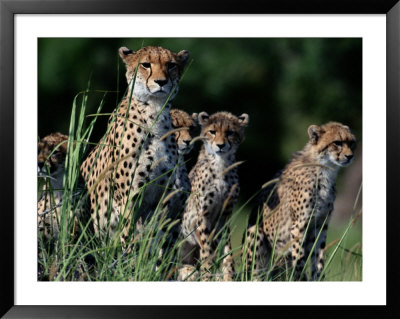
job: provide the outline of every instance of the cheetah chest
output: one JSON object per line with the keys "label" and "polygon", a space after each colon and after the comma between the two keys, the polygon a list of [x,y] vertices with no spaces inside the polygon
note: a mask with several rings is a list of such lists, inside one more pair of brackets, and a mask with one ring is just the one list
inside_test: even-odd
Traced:
{"label": "cheetah chest", "polygon": [[226,200],[229,198],[230,203],[234,203],[237,198],[237,191],[232,192],[232,186],[237,183],[237,179],[232,171],[225,174],[221,175],[222,170],[220,167],[216,167],[215,163],[205,170],[209,172],[206,177],[204,192],[201,188],[201,195],[205,197],[203,198],[204,204],[203,209],[208,211],[209,213],[208,219],[212,222],[217,219],[219,214],[220,214]]}
{"label": "cheetah chest", "polygon": [[191,187],[189,177],[188,179],[188,174],[187,170],[186,165],[183,161],[180,161],[179,166],[176,171],[175,189],[181,189],[187,192],[190,192]]}
{"label": "cheetah chest", "polygon": [[316,197],[315,218],[320,219],[325,219],[328,214],[332,211],[333,207],[333,203],[335,199],[336,193],[335,180],[337,171],[324,170],[318,174],[318,178],[315,182],[316,192]]}
{"label": "cheetah chest", "polygon": [[[116,177],[117,181],[117,190],[115,195],[121,194],[124,197],[126,202],[129,192],[138,193],[143,185],[147,185],[145,191],[144,204],[143,208],[147,210],[160,199],[168,183],[172,186],[176,175],[172,173],[177,160],[177,152],[175,140],[173,135],[169,135],[164,138],[161,138],[168,132],[172,130],[171,120],[166,109],[158,116],[156,112],[150,107],[145,108],[137,106],[129,111],[129,117],[124,126],[122,119],[118,121],[116,129],[116,137],[115,144],[120,145],[115,152],[116,159],[121,154],[124,158],[118,165]],[[119,127],[125,127],[125,133],[118,129]],[[127,112],[122,110],[121,116]]]}

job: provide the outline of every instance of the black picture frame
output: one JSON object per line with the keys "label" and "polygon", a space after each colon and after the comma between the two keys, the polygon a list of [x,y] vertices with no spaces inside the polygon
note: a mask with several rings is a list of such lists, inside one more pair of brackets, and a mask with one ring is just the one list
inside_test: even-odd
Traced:
{"label": "black picture frame", "polygon": [[[1,303],[0,314],[6,318],[163,318],[176,318],[187,316],[192,318],[209,317],[246,317],[250,314],[270,316],[279,315],[313,316],[352,317],[368,314],[374,317],[385,318],[399,317],[399,313],[397,287],[399,283],[399,276],[395,274],[396,244],[398,242],[395,231],[398,224],[397,206],[395,201],[398,189],[400,153],[398,138],[400,131],[399,121],[400,117],[400,3],[396,0],[326,0],[322,1],[304,0],[288,0],[261,2],[250,0],[245,2],[233,1],[214,1],[206,0],[195,2],[176,0],[136,0],[132,1],[116,0],[56,0],[50,1],[30,0],[0,0],[0,114],[0,149],[2,153],[0,157],[1,205],[1,268],[0,277]],[[14,201],[14,171],[14,19],[16,14],[40,14],[116,14],[120,13],[153,14],[287,14],[385,14],[387,25],[386,41],[387,57],[387,129],[386,133],[387,159],[387,183],[386,187],[387,193],[387,278],[381,278],[387,282],[387,306],[303,306],[269,307],[259,306],[253,307],[245,306],[235,307],[213,306],[200,307],[180,306],[15,306],[14,299]]]}

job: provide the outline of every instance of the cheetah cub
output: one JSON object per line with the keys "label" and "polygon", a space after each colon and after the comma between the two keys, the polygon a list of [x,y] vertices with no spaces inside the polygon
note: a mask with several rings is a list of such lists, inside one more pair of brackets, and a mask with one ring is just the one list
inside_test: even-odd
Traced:
{"label": "cheetah cub", "polygon": [[174,129],[172,132],[174,133],[178,151],[178,157],[175,180],[172,190],[165,198],[166,205],[164,209],[167,213],[167,217],[174,223],[173,227],[169,230],[168,239],[165,243],[162,250],[159,255],[158,263],[160,263],[165,251],[169,248],[173,248],[180,234],[180,223],[181,215],[183,212],[184,206],[191,190],[191,186],[188,174],[185,160],[185,156],[189,154],[193,148],[193,144],[190,144],[194,136],[197,125],[197,112],[190,115],[184,111],[179,109],[172,109],[170,112]]}
{"label": "cheetah cub", "polygon": [[103,238],[107,235],[114,236],[119,224],[122,223],[122,234],[117,234],[124,244],[135,219],[144,221],[154,210],[168,185],[173,185],[175,177],[171,174],[177,162],[178,154],[174,134],[167,135],[169,131],[173,130],[170,112],[170,106],[167,102],[175,96],[178,90],[178,83],[190,54],[186,51],[174,53],[165,48],[148,46],[135,52],[125,47],[119,48],[119,54],[126,67],[126,76],[129,87],[127,94],[109,118],[107,132],[82,164],[81,172],[90,194],[91,213],[96,234]]}
{"label": "cheetah cub", "polygon": [[[68,136],[57,132],[49,135],[45,137],[38,142],[38,177],[44,179],[44,183],[41,190],[41,196],[38,202],[38,215],[37,217],[38,229],[48,241],[53,238],[57,240],[59,231],[59,224],[61,216],[61,209],[64,193],[63,184],[63,180],[65,173],[65,162],[67,150]],[[77,218],[81,216],[85,209],[84,201],[80,201],[79,203],[75,202],[72,204],[77,204],[69,214],[70,218]],[[74,219],[74,231],[76,231],[77,223],[77,219]],[[80,192],[79,189],[74,199],[78,200]]]}
{"label": "cheetah cub", "polygon": [[[312,125],[308,128],[309,141],[302,151],[295,153],[291,161],[282,172],[279,180],[268,195],[262,207],[262,224],[257,231],[253,225],[249,230],[247,239],[249,244],[247,252],[248,264],[251,264],[255,234],[258,232],[255,261],[271,257],[271,247],[275,246],[275,255],[284,254],[288,249],[292,265],[295,269],[295,279],[307,280],[304,267],[309,254],[311,253],[311,263],[312,281],[320,278],[324,263],[323,256],[328,226],[336,194],[336,178],[339,168],[347,166],[352,162],[356,139],[348,127],[336,122],[330,122],[322,126]],[[265,237],[267,245],[261,246]],[[259,257],[265,252],[264,258]],[[316,248],[312,251],[314,243]],[[264,265],[268,264],[264,259]]]}
{"label": "cheetah cub", "polygon": [[[195,265],[195,261],[199,258],[202,280],[206,281],[210,279],[209,271],[211,270],[214,251],[217,245],[217,239],[212,237],[225,225],[227,218],[231,215],[233,207],[239,195],[239,184],[237,166],[232,166],[236,161],[235,154],[244,137],[244,129],[248,124],[249,118],[247,113],[237,117],[227,112],[219,112],[210,116],[203,111],[198,117],[201,128],[201,136],[204,142],[196,163],[189,175],[191,183],[191,194],[186,205],[182,223],[182,232],[184,239],[182,254],[184,264]],[[223,259],[223,279],[227,281],[232,280],[233,274],[233,258],[227,253],[231,251],[229,242],[224,248],[224,253],[228,255]],[[178,279],[183,280],[187,279],[180,273]]]}
{"label": "cheetah cub", "polygon": [[38,200],[37,209],[38,214],[37,219],[39,232],[43,234],[46,239],[50,239],[53,235],[56,239],[58,235],[58,224],[60,212],[59,206],[60,207],[63,195],[63,179],[65,172],[65,161],[67,149],[67,144],[68,138],[67,136],[57,132],[58,133],[53,133],[45,137],[38,142],[38,177],[46,179],[43,185],[41,198]]}
{"label": "cheetah cub", "polygon": [[178,150],[178,159],[177,163],[178,167],[176,171],[175,183],[173,187],[175,190],[179,190],[179,193],[173,196],[169,201],[168,208],[171,218],[175,219],[179,216],[183,209],[183,207],[191,191],[191,186],[187,170],[184,156],[190,153],[193,148],[193,144],[190,144],[194,136],[197,125],[197,113],[193,113],[191,116],[183,110],[173,109],[170,112],[172,120],[172,124],[175,130],[175,137]]}

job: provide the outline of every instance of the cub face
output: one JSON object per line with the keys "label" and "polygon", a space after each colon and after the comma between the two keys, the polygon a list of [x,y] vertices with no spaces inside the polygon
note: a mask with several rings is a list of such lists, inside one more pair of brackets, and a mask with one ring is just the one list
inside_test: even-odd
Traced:
{"label": "cub face", "polygon": [[[130,89],[134,86],[133,94],[139,101],[146,102],[153,98],[162,102],[166,100],[176,86],[176,88],[171,99],[176,95],[178,88],[177,86],[185,66],[189,59],[189,51],[183,50],[178,53],[174,53],[167,49],[160,47],[147,46],[135,52],[125,47],[119,48],[119,54],[126,66],[126,76]],[[137,70],[136,79],[134,80],[136,68]]]}
{"label": "cub face", "polygon": [[248,124],[249,116],[245,113],[237,117],[231,113],[225,112],[219,112],[210,116],[205,112],[201,112],[198,117],[199,122],[202,128],[201,135],[204,139],[204,142],[206,149],[210,154],[222,156],[234,153],[237,149],[239,145],[244,139],[244,129]]}
{"label": "cub face", "polygon": [[178,154],[184,154],[189,153],[194,146],[189,144],[192,140],[195,133],[195,130],[197,126],[197,118],[198,114],[194,112],[191,116],[184,111],[177,109],[172,109],[170,112],[173,127],[176,129],[183,128],[180,130],[175,132],[175,137],[178,148]]}
{"label": "cub face", "polygon": [[311,146],[318,152],[321,163],[332,163],[338,166],[347,166],[353,161],[356,142],[356,138],[351,132],[348,126],[335,122],[330,122],[322,126],[312,125],[308,128],[308,132]]}
{"label": "cub face", "polygon": [[[68,136],[60,133],[53,133],[41,139],[38,143],[38,171],[39,175],[47,175],[47,171],[46,166],[48,167],[52,177],[64,170],[65,161],[67,149],[67,144]],[[54,149],[57,147],[56,151]]]}

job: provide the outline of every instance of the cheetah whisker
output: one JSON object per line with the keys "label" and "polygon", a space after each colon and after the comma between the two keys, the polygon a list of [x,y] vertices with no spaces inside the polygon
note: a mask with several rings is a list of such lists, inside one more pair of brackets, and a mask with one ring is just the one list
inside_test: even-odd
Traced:
{"label": "cheetah whisker", "polygon": [[239,161],[237,162],[236,162],[229,166],[223,171],[220,174],[221,177],[227,173],[227,172],[236,167],[244,163],[246,161]]}

